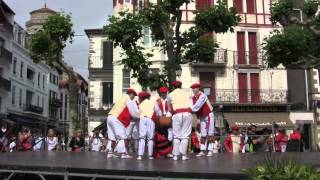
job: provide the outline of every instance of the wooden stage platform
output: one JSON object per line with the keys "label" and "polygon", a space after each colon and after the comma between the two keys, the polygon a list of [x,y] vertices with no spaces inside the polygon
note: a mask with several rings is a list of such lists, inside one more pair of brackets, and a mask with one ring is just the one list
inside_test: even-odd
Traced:
{"label": "wooden stage platform", "polygon": [[36,174],[45,179],[47,175],[54,175],[64,177],[61,179],[67,179],[70,177],[86,177],[92,179],[172,179],[170,178],[179,179],[245,179],[242,169],[254,166],[261,162],[267,157],[287,159],[293,159],[301,163],[307,164],[320,167],[320,153],[282,153],[254,154],[216,154],[211,158],[190,156],[190,160],[186,161],[179,160],[174,162],[172,159],[162,159],[137,161],[135,158],[131,159],[106,159],[106,153],[98,153],[84,152],[80,153],[64,152],[18,152],[14,153],[4,153],[0,154],[0,173],[7,176],[12,175],[11,180],[17,174],[21,173],[32,174]]}

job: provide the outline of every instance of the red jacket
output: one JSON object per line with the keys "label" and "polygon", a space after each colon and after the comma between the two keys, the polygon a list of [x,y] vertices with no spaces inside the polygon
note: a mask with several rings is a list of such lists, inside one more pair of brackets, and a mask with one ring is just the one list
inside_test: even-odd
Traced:
{"label": "red jacket", "polygon": [[290,134],[290,140],[301,140],[301,133],[297,131],[294,131],[294,132]]}
{"label": "red jacket", "polygon": [[276,136],[276,141],[275,139],[276,143],[275,141],[276,145],[275,143],[276,152],[281,152],[281,147],[282,145],[286,145],[288,141],[288,136],[285,134],[278,133]]}
{"label": "red jacket", "polygon": [[[231,134],[229,135],[228,135],[224,142],[224,146],[226,151],[231,153],[233,152],[235,153],[242,152],[243,145],[244,145],[243,141],[243,137],[240,135],[235,135]],[[234,148],[238,148],[235,146],[238,146],[239,144],[239,147],[238,152],[234,152]],[[234,140],[238,139],[238,142]]]}

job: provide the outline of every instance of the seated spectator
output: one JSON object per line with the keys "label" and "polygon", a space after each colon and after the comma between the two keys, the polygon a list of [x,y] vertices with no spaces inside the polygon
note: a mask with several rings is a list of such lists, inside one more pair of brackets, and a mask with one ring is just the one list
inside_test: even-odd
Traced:
{"label": "seated spectator", "polygon": [[58,146],[58,139],[55,135],[55,133],[53,129],[49,129],[48,132],[47,139],[46,137],[47,149],[49,151],[56,151]]}
{"label": "seated spectator", "polygon": [[74,152],[81,152],[83,150],[85,142],[84,143],[84,138],[82,137],[81,130],[76,130],[73,137],[72,138],[69,144],[69,146],[72,150]]}
{"label": "seated spectator", "polygon": [[288,141],[288,137],[286,133],[286,130],[284,129],[280,129],[275,138],[275,146],[276,152],[285,152],[286,150],[287,143]]}
{"label": "seated spectator", "polygon": [[290,138],[287,144],[287,146],[286,151],[289,152],[300,152],[302,148],[300,147],[303,147],[302,140],[302,133],[301,135],[300,130],[299,128],[295,128],[293,132],[293,133],[290,134]]}

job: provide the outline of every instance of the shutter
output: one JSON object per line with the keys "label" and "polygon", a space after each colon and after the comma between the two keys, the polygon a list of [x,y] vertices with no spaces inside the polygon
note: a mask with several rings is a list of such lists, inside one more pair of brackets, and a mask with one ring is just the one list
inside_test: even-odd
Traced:
{"label": "shutter", "polygon": [[103,90],[102,103],[105,105],[111,105],[113,102],[113,83],[111,82],[103,82],[102,85]]}
{"label": "shutter", "polygon": [[103,44],[103,68],[106,69],[112,69],[113,65],[112,63],[113,59],[113,46],[112,42],[108,41],[104,41]]}
{"label": "shutter", "polygon": [[242,0],[234,0],[234,6],[237,10],[238,13],[243,13],[243,5]]}
{"label": "shutter", "polygon": [[248,101],[248,96],[247,75],[246,73],[240,73],[238,74],[238,78],[239,94],[239,103],[247,103]]}
{"label": "shutter", "polygon": [[119,0],[119,4],[122,5],[123,5],[123,0]]}
{"label": "shutter", "polygon": [[247,8],[247,13],[250,14],[254,14],[255,12],[255,0],[246,0]]}
{"label": "shutter", "polygon": [[251,102],[254,103],[259,103],[260,101],[260,95],[259,80],[259,74],[257,73],[252,73],[250,74],[251,88]]}
{"label": "shutter", "polygon": [[113,6],[114,8],[117,4],[117,0],[113,0]]}
{"label": "shutter", "polygon": [[238,64],[246,64],[245,53],[245,33],[243,32],[237,32],[237,52],[238,60]]}
{"label": "shutter", "polygon": [[213,0],[196,0],[196,10],[206,9],[212,6],[213,2]]}
{"label": "shutter", "polygon": [[250,64],[257,64],[258,60],[257,62],[257,42],[256,33],[254,32],[250,32],[248,33],[249,43],[249,60]]}

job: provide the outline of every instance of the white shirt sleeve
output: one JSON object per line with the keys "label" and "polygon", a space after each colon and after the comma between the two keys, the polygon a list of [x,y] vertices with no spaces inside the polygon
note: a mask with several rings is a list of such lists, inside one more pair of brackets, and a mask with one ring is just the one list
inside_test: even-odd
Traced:
{"label": "white shirt sleeve", "polygon": [[141,118],[138,116],[140,116],[140,112],[138,107],[135,101],[130,100],[128,101],[127,101],[126,105],[127,105],[129,112],[133,118],[137,119]]}
{"label": "white shirt sleeve", "polygon": [[158,105],[158,101],[155,101],[154,109],[157,115],[158,116],[162,116],[162,114],[159,106]]}
{"label": "white shirt sleeve", "polygon": [[199,98],[196,102],[197,103],[194,103],[191,107],[192,111],[195,112],[199,111],[203,105],[204,105],[208,98],[207,97],[205,94],[201,94]]}
{"label": "white shirt sleeve", "polygon": [[168,128],[168,140],[171,141],[173,140],[173,129],[172,128]]}

